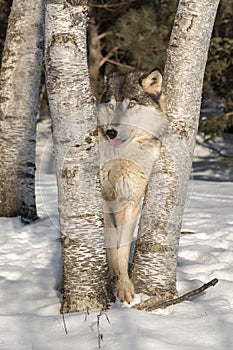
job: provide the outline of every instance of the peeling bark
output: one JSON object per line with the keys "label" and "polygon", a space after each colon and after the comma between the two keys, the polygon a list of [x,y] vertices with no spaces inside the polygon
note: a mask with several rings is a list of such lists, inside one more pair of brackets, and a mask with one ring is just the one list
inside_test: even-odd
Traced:
{"label": "peeling bark", "polygon": [[108,271],[105,256],[101,198],[98,179],[98,172],[99,166],[97,136],[96,132],[95,101],[91,94],[87,63],[86,42],[86,1],[50,1],[46,4],[46,81],[52,121],[53,137],[57,173],[59,210],[62,239],[64,287],[64,301],[61,312],[72,312],[106,307],[109,299],[108,280]]}
{"label": "peeling bark", "polygon": [[219,0],[211,0],[207,3],[200,0],[192,0],[188,1],[180,0],[168,49],[165,71],[165,78],[164,93],[166,97],[167,114],[172,129],[171,133],[164,138],[160,159],[155,165],[152,173],[144,203],[132,271],[132,279],[135,285],[136,292],[142,292],[152,296],[156,295],[159,300],[174,296],[176,292],[176,270],[179,240],[188,182],[190,174],[195,140],[199,119],[203,79],[211,35]]}
{"label": "peeling bark", "polygon": [[0,173],[1,184],[0,187],[0,216],[5,216],[9,217],[14,216],[21,215],[23,221],[27,223],[37,218],[37,214],[35,200],[35,156],[36,134],[36,120],[40,82],[41,68],[43,53],[43,37],[44,3],[42,0],[36,1],[14,0],[12,6],[11,13],[9,18],[7,34],[3,54],[0,82],[0,152],[1,156]]}

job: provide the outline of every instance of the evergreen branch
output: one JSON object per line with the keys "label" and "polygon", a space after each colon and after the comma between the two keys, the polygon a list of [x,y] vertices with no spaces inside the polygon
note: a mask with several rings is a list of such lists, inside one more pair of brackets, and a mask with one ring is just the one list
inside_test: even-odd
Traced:
{"label": "evergreen branch", "polygon": [[153,311],[153,310],[161,308],[165,308],[171,305],[177,304],[182,302],[183,301],[187,300],[195,295],[196,295],[202,292],[207,289],[211,286],[215,286],[218,282],[218,278],[214,278],[214,279],[198,288],[191,291],[181,296],[174,299],[164,300],[166,301],[157,302],[157,297],[152,297],[144,301],[133,306],[133,308],[135,308],[139,310]]}

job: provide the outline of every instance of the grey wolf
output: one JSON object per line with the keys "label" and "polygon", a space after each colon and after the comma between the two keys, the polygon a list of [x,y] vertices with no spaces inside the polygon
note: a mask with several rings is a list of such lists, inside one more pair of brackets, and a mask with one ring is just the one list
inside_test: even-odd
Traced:
{"label": "grey wolf", "polygon": [[134,299],[134,287],[129,277],[128,270],[129,253],[133,235],[140,210],[140,200],[144,195],[154,162],[158,159],[161,145],[161,139],[168,127],[168,122],[165,116],[165,105],[164,98],[161,92],[162,86],[162,74],[156,69],[148,73],[135,71],[124,73],[109,66],[106,68],[105,85],[98,113],[99,146],[100,152],[100,177],[104,216],[106,251],[110,274],[116,282],[116,293],[118,298],[129,303]]}

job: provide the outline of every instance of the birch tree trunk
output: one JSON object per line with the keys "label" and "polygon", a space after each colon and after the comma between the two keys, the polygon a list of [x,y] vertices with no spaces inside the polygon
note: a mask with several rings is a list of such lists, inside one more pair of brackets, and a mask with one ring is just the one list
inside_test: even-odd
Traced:
{"label": "birch tree trunk", "polygon": [[0,216],[12,216],[21,215],[23,221],[26,223],[37,218],[37,214],[35,202],[35,156],[36,134],[36,119],[40,84],[41,68],[43,53],[43,32],[44,10],[44,1],[40,0],[36,1],[30,0],[14,0],[12,6],[9,18],[7,34],[3,54],[0,82],[0,152],[1,156],[0,169]]}
{"label": "birch tree trunk", "polygon": [[99,170],[97,135],[96,131],[95,102],[91,94],[87,62],[86,41],[86,35],[87,5],[86,1],[48,0],[46,6],[46,53],[46,75],[49,103],[52,119],[53,136],[57,173],[60,221],[62,236],[64,288],[64,301],[61,313],[80,311],[90,309],[106,307],[108,299],[108,271],[105,257],[102,215],[102,204],[98,181],[98,168]]}
{"label": "birch tree trunk", "polygon": [[132,271],[132,279],[135,284],[136,292],[142,292],[152,296],[157,295],[158,299],[171,298],[176,292],[176,270],[179,240],[188,182],[190,174],[195,140],[199,119],[203,79],[211,35],[219,0],[204,1],[200,0],[180,0],[168,49],[165,71],[165,78],[164,93],[166,97],[167,109],[167,115],[171,125],[172,131],[168,136],[164,138],[160,159],[154,168],[148,188],[142,213],[138,240],[136,246],[135,256]]}

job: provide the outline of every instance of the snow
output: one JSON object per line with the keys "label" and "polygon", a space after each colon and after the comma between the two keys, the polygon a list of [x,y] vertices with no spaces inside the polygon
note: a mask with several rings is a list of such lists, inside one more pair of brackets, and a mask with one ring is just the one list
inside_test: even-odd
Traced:
{"label": "snow", "polygon": [[[230,350],[233,345],[233,214],[232,206],[233,200],[233,178],[229,169],[216,166],[222,157],[198,145],[195,152],[193,173],[190,180],[180,243],[177,273],[177,285],[179,296],[217,277],[220,283],[188,301],[149,313],[137,310],[118,304],[112,306],[108,313],[109,322],[105,314],[100,317],[100,332],[104,335],[100,347],[105,350],[148,350],[152,349],[167,350],[202,350],[206,349],[219,350]],[[48,124],[44,121],[39,127],[37,198],[40,221],[25,227],[18,218],[0,218],[1,233],[0,238],[1,253],[0,258],[0,350],[71,350],[98,349],[97,311],[92,311],[88,316],[83,313],[68,314],[63,317],[59,314],[61,296],[58,291],[61,277],[61,251],[57,209],[56,204],[56,182],[51,152],[51,143],[48,134]],[[226,141],[221,140],[221,148]],[[64,332],[66,324],[68,334]],[[210,161],[211,167],[207,168]]]}

